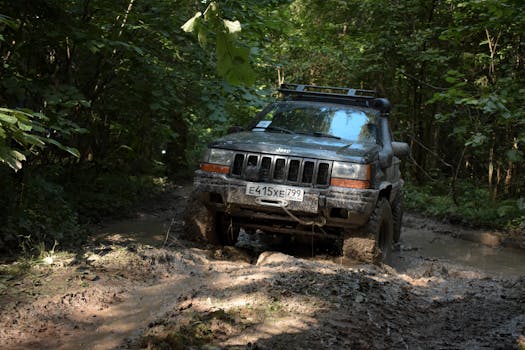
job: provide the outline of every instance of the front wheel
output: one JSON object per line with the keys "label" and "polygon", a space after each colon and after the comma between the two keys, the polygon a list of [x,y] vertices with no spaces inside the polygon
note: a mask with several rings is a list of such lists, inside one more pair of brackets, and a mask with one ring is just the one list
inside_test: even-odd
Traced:
{"label": "front wheel", "polygon": [[387,262],[390,260],[392,252],[394,230],[392,213],[390,205],[386,198],[381,198],[377,204],[369,220],[367,227],[368,232],[375,237],[376,244],[382,261]]}
{"label": "front wheel", "polygon": [[401,234],[402,229],[403,209],[403,204],[402,195],[399,191],[392,203],[391,207],[393,220],[393,242],[396,243],[399,241]]}
{"label": "front wheel", "polygon": [[392,253],[393,237],[393,220],[392,213],[389,202],[386,198],[380,198],[373,211],[365,228],[366,237],[349,237],[344,240],[343,245],[343,255],[349,257],[354,258],[369,263],[389,262]]}
{"label": "front wheel", "polygon": [[202,241],[213,244],[220,244],[220,238],[217,231],[217,215],[214,210],[209,209],[198,195],[192,192],[184,212],[184,230],[181,238],[182,238],[192,241]]}

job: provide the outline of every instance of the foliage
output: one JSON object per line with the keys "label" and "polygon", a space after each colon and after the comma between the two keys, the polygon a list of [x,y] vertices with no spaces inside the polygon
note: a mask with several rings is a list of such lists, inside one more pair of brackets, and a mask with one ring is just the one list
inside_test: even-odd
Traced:
{"label": "foliage", "polygon": [[[291,22],[284,26],[286,34],[269,49],[286,64],[284,70],[289,81],[373,88],[392,99],[394,107],[391,119],[396,138],[410,142],[413,154],[405,168],[409,180],[421,186],[447,186],[436,199],[436,207],[450,208],[450,216],[456,206],[450,206],[450,200],[459,204],[481,199],[497,225],[504,225],[514,216],[517,220],[524,215],[512,204],[524,196],[525,189],[523,138],[525,134],[524,93],[525,79],[523,39],[525,5],[517,1],[427,1],[413,0],[400,2],[366,1],[307,0],[295,2],[281,10]],[[490,224],[482,211],[471,210],[463,213],[471,220]],[[489,196],[471,196],[471,189],[459,185],[465,181]],[[439,197],[450,192],[450,197]]]}
{"label": "foliage", "polygon": [[411,142],[415,164],[408,169],[417,182],[425,181],[421,167],[428,173],[438,172],[440,176],[465,178],[474,173],[475,178],[485,182],[495,199],[502,190],[507,197],[521,196],[524,180],[516,174],[523,165],[523,145],[522,138],[524,133],[523,88],[525,81],[523,38],[517,34],[525,28],[523,18],[524,4],[514,1],[412,1],[397,2],[375,1],[324,1],[310,0],[293,3],[286,11],[292,21],[290,35],[275,47],[288,63],[287,76],[290,80],[322,84],[335,84],[374,88],[391,98],[394,104],[394,130],[401,130],[396,136]]}
{"label": "foliage", "polygon": [[463,181],[458,185],[458,189],[465,194],[461,196],[458,205],[455,204],[451,195],[446,186],[433,184],[427,184],[423,186],[415,186],[411,184],[406,185],[405,197],[404,202],[407,209],[417,211],[429,215],[449,220],[453,223],[477,227],[504,228],[511,229],[519,227],[525,223],[525,219],[523,203],[525,198],[500,200],[495,204],[491,199],[490,192],[485,188],[480,188],[467,181]]}
{"label": "foliage", "polygon": [[224,77],[228,83],[235,85],[243,83],[250,85],[254,83],[255,78],[255,74],[250,64],[250,49],[236,44],[235,37],[241,30],[241,24],[238,20],[232,21],[223,18],[217,2],[212,1],[207,7],[204,13],[198,12],[181,27],[186,32],[195,32],[202,47],[207,45],[209,35],[215,36],[215,41],[217,64],[217,70],[220,76]]}
{"label": "foliage", "polygon": [[[435,200],[438,212],[453,215],[450,199],[468,220],[503,225],[524,216],[518,202],[524,197],[525,92],[524,3],[514,0],[494,1],[429,0],[387,1],[363,0],[311,0],[207,1],[155,0],[144,2],[129,0],[110,1],[60,0],[16,1],[0,0],[0,204],[7,209],[0,213],[0,244],[13,249],[30,234],[33,247],[41,240],[62,247],[78,234],[78,224],[119,211],[152,188],[152,176],[188,176],[199,160],[202,148],[214,137],[224,134],[230,125],[245,125],[270,97],[278,81],[374,88],[393,101],[392,123],[396,138],[412,143],[412,157],[405,170],[410,181],[423,186],[413,203]],[[440,189],[432,199],[430,188]],[[483,200],[481,209],[472,204]]]}
{"label": "foliage", "polygon": [[[43,114],[26,111],[13,110],[5,108],[0,108],[0,163],[5,163],[11,168],[16,171],[20,170],[23,167],[21,162],[26,160],[26,155],[23,153],[32,153],[36,154],[48,144],[52,144],[78,158],[80,157],[78,150],[74,148],[65,146],[49,136],[40,136],[47,132],[42,123],[49,120]],[[56,127],[53,131],[55,133],[60,132],[71,132],[71,127]],[[9,145],[14,143],[23,148],[22,152]]]}
{"label": "foliage", "polygon": [[69,193],[76,192],[75,196],[69,196],[70,205],[79,213],[82,223],[89,222],[97,222],[105,218],[126,215],[128,209],[158,194],[162,189],[162,185],[155,176],[147,175],[139,176],[122,173],[107,173],[97,175],[86,169],[82,174],[76,174],[73,178],[69,179],[65,187]]}
{"label": "foliage", "polygon": [[63,187],[56,183],[50,182],[37,174],[32,174],[24,183],[24,189],[15,200],[10,200],[3,204],[3,208],[9,215],[6,219],[6,224],[1,228],[0,243],[0,250],[16,245],[24,252],[29,255],[39,255],[38,246],[53,246],[55,241],[62,242],[65,247],[77,241],[84,235],[78,223],[77,215],[68,202]]}

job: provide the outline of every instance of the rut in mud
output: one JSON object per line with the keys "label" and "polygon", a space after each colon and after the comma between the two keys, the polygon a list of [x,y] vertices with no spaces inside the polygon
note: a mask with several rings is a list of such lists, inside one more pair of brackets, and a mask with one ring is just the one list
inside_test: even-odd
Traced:
{"label": "rut in mud", "polygon": [[[310,246],[290,251],[285,247],[263,245],[250,249],[195,246],[175,237],[181,228],[182,204],[188,197],[188,186],[177,188],[163,204],[134,219],[105,226],[88,246],[76,254],[54,256],[52,264],[39,264],[17,278],[5,265],[0,276],[0,343],[7,349],[47,348],[70,349],[84,348],[99,349],[129,348],[172,349],[433,349],[512,349],[525,344],[525,258],[523,252],[468,243],[434,232],[444,228],[440,224],[429,225],[426,219],[409,216],[399,252],[395,253],[393,267],[361,264],[318,252],[312,257]],[[447,246],[456,251],[454,256],[447,256]],[[266,249],[279,249],[292,255],[270,251]],[[501,255],[509,257],[501,261],[496,258]],[[432,251],[432,245],[443,248]]]}

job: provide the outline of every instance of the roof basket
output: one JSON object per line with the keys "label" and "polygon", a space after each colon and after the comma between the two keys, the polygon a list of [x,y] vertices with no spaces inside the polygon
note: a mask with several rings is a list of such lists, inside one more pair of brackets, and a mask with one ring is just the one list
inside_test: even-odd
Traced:
{"label": "roof basket", "polygon": [[286,95],[303,95],[320,96],[349,97],[353,99],[358,98],[368,99],[372,99],[377,97],[376,91],[341,87],[316,86],[314,85],[292,84],[281,84],[279,91]]}
{"label": "roof basket", "polygon": [[388,114],[390,108],[390,104],[388,100],[383,98],[377,98],[377,93],[373,90],[368,90],[340,87],[333,87],[298,84],[281,84],[278,90],[287,97],[292,97],[295,99],[319,99],[327,101],[336,101],[340,103],[344,103],[377,109],[384,113]]}

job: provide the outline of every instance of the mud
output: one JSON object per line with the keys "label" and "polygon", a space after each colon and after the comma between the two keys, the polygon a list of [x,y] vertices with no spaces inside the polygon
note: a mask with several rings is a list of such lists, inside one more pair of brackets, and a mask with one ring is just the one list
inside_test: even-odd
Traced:
{"label": "mud", "polygon": [[188,185],[175,188],[163,202],[137,214],[136,218],[112,223],[95,230],[94,239],[79,252],[55,254],[47,260],[24,269],[11,265],[0,266],[0,343],[3,349],[268,349],[516,349],[525,347],[525,255],[522,251],[457,240],[453,233],[462,229],[415,216],[407,216],[401,240],[390,266],[367,265],[334,256],[314,245],[294,245],[263,239],[251,243],[244,239],[244,248],[195,245],[177,238],[181,228],[183,205],[189,194]]}
{"label": "mud", "polygon": [[[403,237],[400,247],[400,254],[396,254],[397,258],[395,265],[398,271],[418,264],[407,264],[403,263],[404,258],[410,260],[410,256],[419,256],[460,265],[472,270],[479,270],[491,275],[503,277],[519,277],[525,275],[525,249],[519,249],[521,241],[525,241],[525,236],[522,236],[520,242],[512,247],[506,247],[501,244],[496,244],[494,240],[490,240],[486,237],[501,237],[501,234],[484,231],[478,231],[478,237],[471,238],[475,231],[433,221],[420,216],[408,215],[404,223]],[[468,238],[467,240],[457,238]],[[513,239],[518,241],[517,237]]]}

